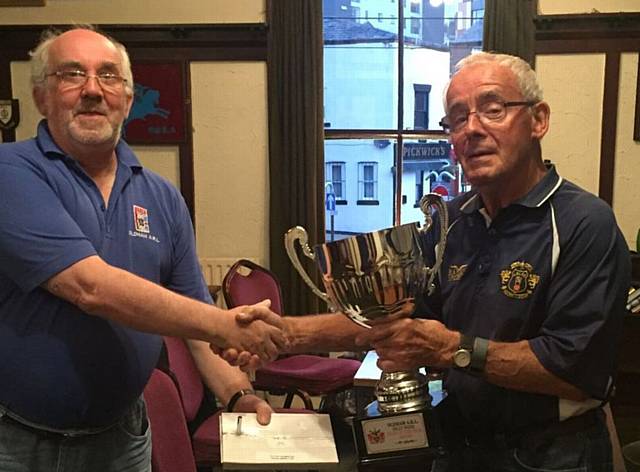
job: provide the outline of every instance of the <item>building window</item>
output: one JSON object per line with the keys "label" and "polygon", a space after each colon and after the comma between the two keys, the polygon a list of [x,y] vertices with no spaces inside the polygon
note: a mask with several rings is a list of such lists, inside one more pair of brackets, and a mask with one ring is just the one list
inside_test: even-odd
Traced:
{"label": "building window", "polygon": [[378,162],[358,162],[358,200],[377,200],[377,170]]}
{"label": "building window", "polygon": [[431,85],[423,84],[414,84],[414,129],[428,129],[429,117],[429,96],[431,88]]}
{"label": "building window", "polygon": [[326,167],[325,186],[327,193],[334,193],[336,200],[345,200],[346,179],[345,166],[345,162],[327,162]]}
{"label": "building window", "polygon": [[412,17],[411,20],[411,33],[416,35],[420,34],[421,19],[419,18]]}
{"label": "building window", "polygon": [[357,22],[361,23],[362,22],[362,18],[360,16],[360,8],[358,7],[352,7],[352,13]]}
{"label": "building window", "polygon": [[420,5],[418,2],[412,1],[410,7],[410,9],[411,13],[420,13]]}

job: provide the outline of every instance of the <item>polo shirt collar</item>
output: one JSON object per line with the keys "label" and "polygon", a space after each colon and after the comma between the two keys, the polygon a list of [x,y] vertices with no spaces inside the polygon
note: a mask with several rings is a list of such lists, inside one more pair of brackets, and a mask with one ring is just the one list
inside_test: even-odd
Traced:
{"label": "polo shirt collar", "polygon": [[[549,165],[547,172],[543,178],[525,195],[521,198],[512,203],[523,206],[533,208],[542,206],[555,192],[560,186],[563,180],[558,174],[554,165]],[[463,213],[468,214],[482,210],[484,206],[479,194],[475,190],[471,190],[469,199],[459,208]]]}
{"label": "polo shirt collar", "polygon": [[[37,131],[37,142],[43,153],[49,158],[58,157],[76,162],[73,158],[60,149],[58,145],[54,141],[50,133],[46,119],[42,119],[39,124]],[[116,147],[116,154],[120,163],[131,168],[132,171],[138,171],[143,168],[140,162],[126,142],[121,138]]]}

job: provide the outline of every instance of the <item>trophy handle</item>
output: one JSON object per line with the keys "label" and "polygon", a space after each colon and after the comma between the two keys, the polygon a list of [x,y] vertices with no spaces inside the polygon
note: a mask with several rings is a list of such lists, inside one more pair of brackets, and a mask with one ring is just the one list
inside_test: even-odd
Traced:
{"label": "trophy handle", "polygon": [[295,226],[287,231],[284,236],[284,242],[286,251],[294,267],[308,286],[310,287],[313,293],[327,303],[331,310],[335,311],[334,305],[330,300],[327,294],[319,289],[307,274],[300,261],[295,248],[295,242],[298,241],[303,251],[303,254],[310,259],[315,261],[316,257],[308,243],[308,234],[304,228],[300,226]]}
{"label": "trophy handle", "polygon": [[444,201],[440,195],[435,193],[428,193],[422,197],[419,204],[421,209],[425,216],[425,226],[419,231],[424,232],[429,230],[433,224],[433,220],[431,212],[431,206],[435,207],[438,211],[440,224],[440,237],[438,242],[435,246],[435,261],[433,266],[430,270],[429,278],[427,284],[427,294],[431,294],[435,288],[434,279],[439,270],[443,260],[446,243],[448,224],[448,213],[446,205]]}

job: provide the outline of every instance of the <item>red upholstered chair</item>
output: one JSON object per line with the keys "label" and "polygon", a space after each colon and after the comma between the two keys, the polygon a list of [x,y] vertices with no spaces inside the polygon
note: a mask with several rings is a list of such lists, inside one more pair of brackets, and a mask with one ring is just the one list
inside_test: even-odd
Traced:
{"label": "red upholstered chair", "polygon": [[[357,360],[325,357],[316,355],[300,354],[280,358],[257,370],[255,374],[254,389],[266,391],[272,394],[286,395],[284,406],[289,408],[295,395],[301,396],[307,409],[313,409],[309,396],[324,396],[342,391],[352,386],[354,376],[361,363]],[[282,302],[281,289],[275,274],[253,262],[243,259],[236,262],[230,269],[223,280],[222,289],[225,300],[228,307],[253,304],[265,299],[270,299],[272,311],[282,314]]]}
{"label": "red upholstered chair", "polygon": [[172,379],[165,372],[155,369],[144,391],[144,396],[146,403],[152,434],[152,472],[197,472],[189,434],[178,391]]}
{"label": "red upholstered chair", "polygon": [[[178,386],[182,404],[187,423],[193,425],[205,397],[205,387],[189,349],[183,340],[178,338],[165,336],[164,341],[167,350],[168,366]],[[220,463],[219,412],[203,419],[198,425],[192,426],[191,439],[195,460],[198,466],[212,466]]]}

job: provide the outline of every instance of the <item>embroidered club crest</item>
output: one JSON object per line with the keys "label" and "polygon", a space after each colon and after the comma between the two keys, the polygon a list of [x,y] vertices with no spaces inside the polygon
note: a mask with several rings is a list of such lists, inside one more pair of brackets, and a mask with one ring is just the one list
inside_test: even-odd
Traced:
{"label": "embroidered club crest", "polygon": [[459,281],[462,278],[466,271],[468,266],[465,264],[463,265],[451,265],[448,270],[448,281],[451,282]]}
{"label": "embroidered club crest", "polygon": [[140,207],[136,205],[133,205],[134,226],[136,231],[142,233],[149,233],[150,231],[148,213],[147,209]]}
{"label": "embroidered club crest", "polygon": [[540,280],[540,276],[533,273],[533,267],[528,263],[519,261],[511,263],[510,267],[501,271],[500,275],[501,279],[501,291],[507,296],[511,298],[524,299],[528,298],[533,292]]}

